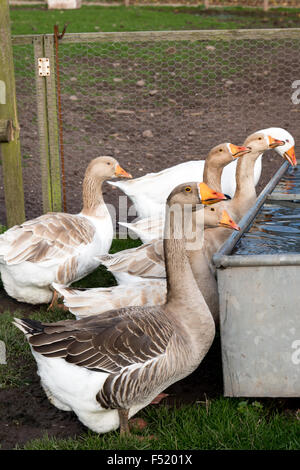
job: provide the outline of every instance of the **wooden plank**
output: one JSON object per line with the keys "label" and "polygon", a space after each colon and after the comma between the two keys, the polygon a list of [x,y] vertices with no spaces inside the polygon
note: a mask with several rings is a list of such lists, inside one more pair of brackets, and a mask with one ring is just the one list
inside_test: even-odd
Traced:
{"label": "wooden plank", "polygon": [[106,32],[84,33],[66,33],[61,41],[61,44],[77,43],[112,42],[139,42],[162,41],[184,41],[221,40],[225,41],[250,39],[253,40],[276,40],[291,39],[300,40],[300,28],[285,28],[283,29],[262,29],[228,30],[208,30],[186,31],[149,31],[127,32]]}
{"label": "wooden plank", "polygon": [[33,44],[36,37],[37,38],[43,36],[41,35],[15,35],[13,36],[12,37],[12,45],[20,45]]}
{"label": "wooden plank", "polygon": [[[127,32],[106,32],[84,33],[66,33],[60,43],[114,42],[125,42],[166,41],[180,41],[215,40],[244,40],[249,39],[258,40],[265,40],[300,39],[300,28],[278,28],[276,29],[254,29],[232,30],[215,30],[169,31],[149,31]],[[31,44],[34,40],[43,35],[20,35],[11,37],[13,45]],[[46,37],[52,35],[45,35]]]}
{"label": "wooden plank", "polygon": [[50,62],[50,76],[45,78],[46,84],[47,102],[48,124],[49,146],[49,158],[52,198],[52,211],[62,211],[61,182],[61,170],[60,163],[59,142],[58,119],[57,105],[56,84],[55,54],[54,53],[54,39],[53,35],[44,38],[44,45],[45,57],[49,58]]}
{"label": "wooden plank", "polygon": [[1,97],[0,112],[0,119],[8,120],[12,120],[13,126],[13,133],[11,142],[4,142],[0,143],[0,151],[2,159],[7,224],[8,227],[22,223],[25,219],[24,197],[21,158],[20,139],[20,128],[18,120],[13,57],[10,26],[10,22],[8,0],[0,0],[0,81],[2,84],[3,96]]}
{"label": "wooden plank", "polygon": [[49,137],[48,133],[47,110],[46,79],[46,77],[39,76],[38,69],[38,58],[44,57],[44,51],[43,36],[34,37],[34,61],[36,85],[37,112],[38,122],[38,127],[40,151],[41,177],[42,193],[43,211],[44,213],[52,211],[52,195],[51,180],[49,150]]}

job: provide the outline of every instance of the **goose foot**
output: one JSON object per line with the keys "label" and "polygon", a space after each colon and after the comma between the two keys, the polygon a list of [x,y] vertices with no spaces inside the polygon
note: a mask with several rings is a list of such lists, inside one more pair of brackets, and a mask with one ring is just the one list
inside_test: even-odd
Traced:
{"label": "goose foot", "polygon": [[157,397],[149,404],[159,404],[162,400],[168,396],[170,395],[165,393],[161,393],[157,395]]}

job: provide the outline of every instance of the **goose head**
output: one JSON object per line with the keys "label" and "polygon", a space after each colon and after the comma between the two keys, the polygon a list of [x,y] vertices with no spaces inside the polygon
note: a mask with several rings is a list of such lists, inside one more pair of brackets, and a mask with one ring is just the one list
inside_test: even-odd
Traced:
{"label": "goose head", "polygon": [[200,183],[192,182],[178,185],[174,189],[170,194],[167,200],[167,204],[170,206],[177,204],[182,207],[187,205],[191,206],[193,211],[197,210],[197,206],[202,205],[209,205],[214,204],[220,201],[230,199],[230,197],[225,195],[222,193],[215,191],[206,184],[202,182]]}
{"label": "goose head", "polygon": [[224,167],[232,161],[250,152],[249,148],[245,146],[238,146],[231,143],[223,143],[214,147],[209,153],[206,159],[210,161],[210,165],[214,164],[220,167]]}
{"label": "goose head", "polygon": [[285,142],[274,137],[268,132],[258,131],[248,136],[245,140],[244,145],[251,149],[252,154],[255,155],[260,154],[269,149],[274,149],[285,144]]}
{"label": "goose head", "polygon": [[267,128],[269,129],[264,129],[260,131],[266,135],[269,135],[283,142],[283,145],[275,147],[275,150],[278,154],[289,161],[292,166],[297,166],[297,161],[295,153],[295,142],[293,137],[286,129],[280,128]]}
{"label": "goose head", "polygon": [[226,210],[222,207],[223,205],[216,205],[212,206],[208,206],[204,208],[204,228],[210,228],[219,227],[228,228],[239,231],[240,227],[236,223],[231,217]]}
{"label": "goose head", "polygon": [[98,180],[98,179],[102,181],[111,178],[123,177],[126,178],[132,178],[131,174],[128,173],[121,167],[116,159],[110,156],[102,156],[94,159],[90,162],[86,170],[85,176],[91,178]]}

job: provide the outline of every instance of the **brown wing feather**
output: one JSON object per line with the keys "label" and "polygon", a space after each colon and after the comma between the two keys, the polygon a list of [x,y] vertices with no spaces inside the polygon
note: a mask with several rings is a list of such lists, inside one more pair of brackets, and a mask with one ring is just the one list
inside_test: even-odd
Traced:
{"label": "brown wing feather", "polygon": [[[129,307],[125,309],[115,310],[100,315],[96,315],[76,321],[71,320],[48,324],[41,324],[42,332],[38,331],[28,338],[35,351],[49,357],[62,357],[68,362],[84,367],[106,371],[110,373],[115,373],[132,364],[143,363],[164,353],[173,333],[172,325],[156,307],[143,308],[142,315],[139,307]],[[22,320],[26,325],[31,320]]]}
{"label": "brown wing feather", "polygon": [[[49,213],[42,216],[15,227],[2,235],[0,243],[0,254],[8,264],[18,264],[25,261],[35,262],[43,262],[64,257],[73,253],[74,248],[78,247],[83,244],[88,244],[93,240],[95,229],[89,221],[77,215],[66,214],[62,213]],[[1,245],[4,248],[2,253]]]}
{"label": "brown wing feather", "polygon": [[132,275],[151,278],[152,277],[165,277],[164,255],[163,248],[163,240],[156,240],[150,243],[144,244],[138,247],[122,251],[113,255],[107,255],[102,258],[103,264],[112,272],[126,272]]}

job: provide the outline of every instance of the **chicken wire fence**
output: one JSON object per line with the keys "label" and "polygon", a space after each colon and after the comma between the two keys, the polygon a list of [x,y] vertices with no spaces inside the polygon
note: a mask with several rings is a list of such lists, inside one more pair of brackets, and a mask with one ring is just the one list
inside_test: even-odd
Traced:
{"label": "chicken wire fence", "polygon": [[[300,115],[300,29],[281,30],[151,32],[66,34],[59,44],[59,59],[67,196],[67,211],[78,212],[81,207],[81,186],[85,168],[90,160],[101,155],[113,155],[135,178],[185,161],[204,158],[212,147],[222,142],[242,144],[247,135],[257,130],[268,127],[284,127],[294,135],[296,142],[300,139],[299,119]],[[36,216],[47,210],[51,191],[60,192],[59,169],[59,146],[57,116],[57,93],[55,81],[55,62],[52,35],[13,38],[18,107],[21,130],[24,186],[27,218]],[[50,57],[50,76],[39,77],[37,70],[38,57],[46,52]],[[104,191],[106,201],[118,206],[119,190],[106,185]],[[274,172],[280,162],[269,154],[268,158],[274,161]],[[49,184],[49,172],[53,177]],[[42,39],[45,43],[41,49]]]}

